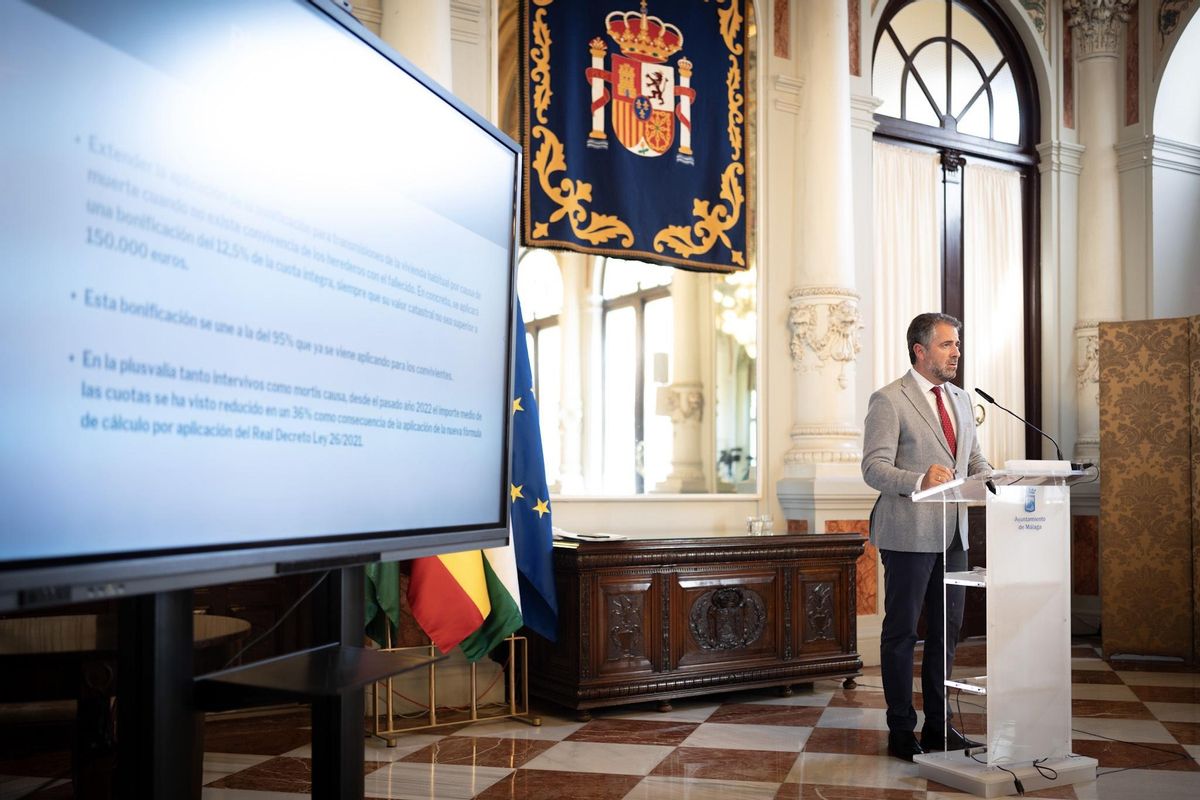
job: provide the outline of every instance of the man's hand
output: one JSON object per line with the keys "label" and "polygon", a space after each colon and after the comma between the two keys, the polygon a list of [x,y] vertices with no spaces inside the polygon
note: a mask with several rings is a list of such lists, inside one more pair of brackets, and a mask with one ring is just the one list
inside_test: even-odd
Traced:
{"label": "man's hand", "polygon": [[954,479],[954,474],[951,469],[938,464],[935,464],[930,466],[924,475],[921,482],[921,490],[923,491],[938,485],[946,483]]}

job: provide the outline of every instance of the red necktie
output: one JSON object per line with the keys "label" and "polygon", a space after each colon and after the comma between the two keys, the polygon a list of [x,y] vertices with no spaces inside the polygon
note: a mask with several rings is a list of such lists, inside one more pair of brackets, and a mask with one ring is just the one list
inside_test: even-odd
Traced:
{"label": "red necktie", "polygon": [[943,402],[941,386],[934,386],[931,390],[935,395],[937,407],[941,425],[952,455],[957,459],[957,444],[956,437],[951,420],[946,407]]}

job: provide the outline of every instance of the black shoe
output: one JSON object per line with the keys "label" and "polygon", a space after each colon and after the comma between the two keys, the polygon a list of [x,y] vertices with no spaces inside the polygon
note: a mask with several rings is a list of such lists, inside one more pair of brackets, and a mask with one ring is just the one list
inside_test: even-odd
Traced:
{"label": "black shoe", "polygon": [[888,735],[888,754],[900,759],[911,762],[914,756],[926,752],[912,731],[891,731]]}
{"label": "black shoe", "polygon": [[982,747],[982,743],[967,738],[951,726],[947,729],[944,741],[942,731],[939,726],[938,730],[926,728],[922,730],[921,744],[925,751],[954,751]]}

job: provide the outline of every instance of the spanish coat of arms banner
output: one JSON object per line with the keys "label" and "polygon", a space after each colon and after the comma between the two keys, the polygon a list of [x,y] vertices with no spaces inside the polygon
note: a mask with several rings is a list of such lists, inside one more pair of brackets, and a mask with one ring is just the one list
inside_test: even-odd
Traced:
{"label": "spanish coat of arms banner", "polygon": [[745,150],[746,0],[655,0],[637,5],[636,0],[523,0],[522,135],[525,150],[522,244],[671,264],[695,270],[727,271],[747,268],[747,159]]}

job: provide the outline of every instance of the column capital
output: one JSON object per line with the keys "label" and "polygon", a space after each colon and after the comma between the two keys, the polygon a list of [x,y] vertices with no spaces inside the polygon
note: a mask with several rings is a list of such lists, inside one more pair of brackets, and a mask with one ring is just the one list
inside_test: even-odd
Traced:
{"label": "column capital", "polygon": [[1080,59],[1097,57],[1116,58],[1118,54],[1120,33],[1120,26],[1129,19],[1135,0],[1064,0],[1064,9],[1067,19],[1067,24],[1074,28]]}
{"label": "column capital", "polygon": [[1059,141],[1050,141],[1035,146],[1039,156],[1039,172],[1043,174],[1051,172],[1059,172],[1074,175],[1079,175],[1082,168],[1082,157],[1087,147],[1082,145]]}

